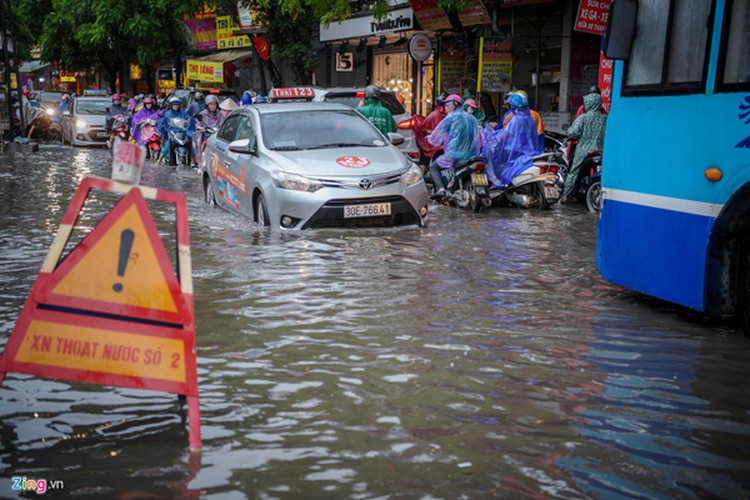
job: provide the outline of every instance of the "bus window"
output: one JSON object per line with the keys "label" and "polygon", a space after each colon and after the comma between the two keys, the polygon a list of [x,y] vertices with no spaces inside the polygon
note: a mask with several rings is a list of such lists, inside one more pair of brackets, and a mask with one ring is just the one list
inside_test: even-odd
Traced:
{"label": "bus window", "polygon": [[633,45],[632,55],[627,64],[626,87],[626,94],[661,93],[670,93],[670,87],[681,92],[701,90],[705,70],[708,39],[708,21],[711,11],[711,0],[653,0],[648,2],[639,2],[637,23],[638,27]]}
{"label": "bus window", "polygon": [[732,6],[728,37],[727,41],[726,56],[724,63],[723,83],[727,84],[750,83],[750,41],[750,0],[735,0]]}

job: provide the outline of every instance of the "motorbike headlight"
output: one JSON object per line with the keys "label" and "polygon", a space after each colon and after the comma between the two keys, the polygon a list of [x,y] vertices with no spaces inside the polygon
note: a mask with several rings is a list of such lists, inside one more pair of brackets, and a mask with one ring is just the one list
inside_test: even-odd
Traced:
{"label": "motorbike headlight", "polygon": [[76,124],[77,128],[82,129],[88,128],[88,123],[82,120],[77,120]]}
{"label": "motorbike headlight", "polygon": [[401,176],[400,181],[403,185],[410,186],[415,184],[422,180],[422,173],[420,169],[417,165],[412,165],[407,172],[406,172]]}
{"label": "motorbike headlight", "polygon": [[300,175],[286,173],[278,170],[275,170],[271,173],[274,184],[279,188],[298,191],[311,192],[315,192],[323,187],[321,183],[319,182]]}
{"label": "motorbike headlight", "polygon": [[52,116],[55,114],[55,110],[51,108],[48,108],[45,110],[47,115]]}

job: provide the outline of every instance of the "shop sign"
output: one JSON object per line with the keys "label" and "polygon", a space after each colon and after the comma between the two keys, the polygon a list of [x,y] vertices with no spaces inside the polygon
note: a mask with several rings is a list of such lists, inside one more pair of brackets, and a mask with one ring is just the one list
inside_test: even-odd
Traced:
{"label": "shop sign", "polygon": [[237,1],[237,10],[238,14],[239,24],[242,30],[259,30],[263,27],[254,23],[254,20],[257,16],[253,9],[247,6],[244,6],[244,1]]}
{"label": "shop sign", "polygon": [[605,57],[603,52],[600,53],[599,78],[598,85],[601,91],[602,105],[605,112],[609,113],[611,103],[612,85],[614,61]]}
{"label": "shop sign", "polygon": [[142,74],[142,70],[138,64],[132,64],[131,62],[130,67],[130,79],[133,80],[139,80],[143,78]]}
{"label": "shop sign", "polygon": [[336,52],[336,72],[352,72],[354,64],[353,65],[354,58],[352,52],[343,52],[345,53]]}
{"label": "shop sign", "polygon": [[600,35],[606,30],[607,23],[610,7],[610,0],[581,0],[576,19],[575,30]]}
{"label": "shop sign", "polygon": [[18,89],[18,83],[15,72],[10,74],[11,80],[11,89]]}
{"label": "shop sign", "polygon": [[63,83],[75,83],[76,81],[75,73],[71,72],[66,72],[62,71],[61,73],[60,71],[60,82]]}
{"label": "shop sign", "polygon": [[203,17],[201,18],[189,19],[185,20],[182,24],[184,35],[188,44],[192,48],[201,50],[208,49],[214,49],[217,47],[216,32],[216,17]]}
{"label": "shop sign", "polygon": [[327,26],[320,24],[320,40],[321,42],[373,36],[389,33],[411,30],[414,28],[414,13],[410,7],[405,7],[391,10],[384,19],[378,21],[372,16],[367,16],[352,18]]}
{"label": "shop sign", "polygon": [[251,41],[247,35],[234,36],[232,32],[239,30],[240,28],[233,16],[218,16],[216,19],[216,33],[217,49],[228,49],[243,48],[251,45]]}
{"label": "shop sign", "polygon": [[157,80],[157,90],[159,93],[164,92],[168,92],[172,90],[176,89],[176,80]]}
{"label": "shop sign", "polygon": [[477,84],[477,91],[496,92],[506,92],[510,90],[510,86],[512,71],[512,43],[509,39],[493,38],[482,38],[480,42],[480,63],[479,76]]}
{"label": "shop sign", "polygon": [[458,46],[455,38],[449,38],[443,37],[441,44],[441,50],[438,65],[438,93],[444,91],[450,93],[460,93],[466,65],[465,56]]}
{"label": "shop sign", "polygon": [[197,60],[187,60],[187,70],[186,75],[190,80],[194,80],[208,82],[223,82],[223,63],[219,62],[213,62]]}
{"label": "shop sign", "polygon": [[422,62],[428,59],[432,53],[433,49],[431,39],[424,33],[416,33],[411,39],[409,45],[409,52],[411,56],[415,61]]}
{"label": "shop sign", "polygon": [[[439,0],[408,0],[422,29],[429,31],[434,31],[444,29],[451,29],[451,25],[443,8],[439,6]],[[459,13],[459,18],[464,26],[469,26],[485,24],[489,24],[491,20],[486,8],[481,0],[467,0],[467,6],[463,11]]]}

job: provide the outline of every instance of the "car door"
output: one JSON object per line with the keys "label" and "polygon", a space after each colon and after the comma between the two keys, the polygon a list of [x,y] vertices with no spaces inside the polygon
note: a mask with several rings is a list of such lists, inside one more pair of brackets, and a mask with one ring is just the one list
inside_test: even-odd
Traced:
{"label": "car door", "polygon": [[76,98],[74,97],[69,100],[68,106],[62,117],[63,138],[65,143],[66,140],[72,143],[72,126],[74,122],[72,122],[72,118],[73,110],[75,107],[76,102]]}
{"label": "car door", "polygon": [[[257,158],[257,156],[245,153],[239,153],[226,149],[226,166],[236,178],[240,187],[239,193],[240,201],[240,210],[243,215],[253,218],[252,193],[250,188],[257,183],[253,177],[258,170],[257,168],[253,168],[253,163]],[[256,137],[252,123],[252,116],[248,114],[240,114],[237,129],[234,136],[233,141],[245,139],[249,139],[255,145]]]}
{"label": "car door", "polygon": [[235,175],[231,169],[231,161],[228,165],[228,145],[233,141],[238,129],[240,117],[237,113],[229,116],[216,134],[215,147],[210,153],[212,157],[208,159],[208,166],[213,180],[217,203],[223,207],[235,212],[242,212],[241,197],[243,183]]}

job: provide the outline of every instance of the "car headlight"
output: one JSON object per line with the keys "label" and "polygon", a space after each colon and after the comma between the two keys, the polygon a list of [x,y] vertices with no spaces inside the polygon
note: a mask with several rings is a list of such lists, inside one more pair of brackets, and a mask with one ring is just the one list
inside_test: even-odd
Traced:
{"label": "car headlight", "polygon": [[45,110],[47,115],[51,116],[55,115],[55,110],[51,108],[48,108]]}
{"label": "car headlight", "polygon": [[76,124],[77,128],[82,129],[88,128],[88,124],[85,121],[81,120],[77,120]]}
{"label": "car headlight", "polygon": [[417,165],[412,165],[407,172],[406,172],[401,176],[400,181],[403,185],[410,186],[415,184],[422,180],[422,173],[420,169]]}
{"label": "car headlight", "polygon": [[323,187],[321,183],[319,182],[300,175],[286,173],[279,170],[274,170],[271,174],[274,184],[279,188],[298,191],[315,192]]}

